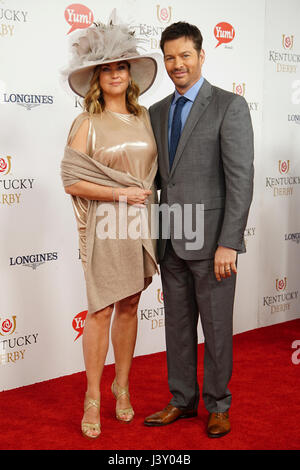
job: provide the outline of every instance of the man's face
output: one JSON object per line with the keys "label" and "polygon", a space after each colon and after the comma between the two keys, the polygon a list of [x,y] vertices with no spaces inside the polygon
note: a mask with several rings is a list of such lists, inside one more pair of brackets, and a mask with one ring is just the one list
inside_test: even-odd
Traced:
{"label": "man's face", "polygon": [[190,88],[200,79],[202,67],[205,59],[205,54],[203,50],[201,50],[199,55],[194,46],[193,40],[183,36],[177,39],[166,41],[164,45],[164,59],[166,70],[169,76],[174,83],[177,90],[180,94],[184,94]]}

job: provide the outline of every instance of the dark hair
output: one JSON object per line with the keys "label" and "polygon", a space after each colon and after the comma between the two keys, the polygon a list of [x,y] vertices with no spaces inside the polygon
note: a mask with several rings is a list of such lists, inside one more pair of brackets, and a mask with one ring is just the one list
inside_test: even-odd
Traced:
{"label": "dark hair", "polygon": [[166,41],[177,39],[181,37],[185,37],[191,39],[194,43],[194,47],[199,54],[202,48],[203,37],[200,31],[197,27],[186,22],[178,22],[172,24],[165,29],[162,33],[160,43],[160,48],[164,54],[164,45]]}

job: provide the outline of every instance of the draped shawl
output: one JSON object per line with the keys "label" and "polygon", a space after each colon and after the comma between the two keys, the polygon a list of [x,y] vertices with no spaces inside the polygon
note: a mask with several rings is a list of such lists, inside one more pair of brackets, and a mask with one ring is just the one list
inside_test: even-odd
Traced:
{"label": "draped shawl", "polygon": [[[112,202],[106,203],[96,200],[88,200],[86,234],[86,266],[85,273],[88,307],[88,313],[94,313],[103,308],[142,290],[149,284],[152,275],[159,272],[156,260],[156,238],[157,228],[152,226],[156,219],[151,216],[151,204],[157,204],[157,195],[154,180],[157,169],[157,157],[145,180],[140,180],[129,174],[107,167],[86,154],[66,146],[61,165],[61,175],[64,188],[83,180],[104,186],[125,188],[131,186],[152,190],[152,194],[148,197],[149,203],[146,208],[137,208],[124,203]],[[115,237],[103,236],[104,221],[110,224],[110,228],[116,227]],[[138,228],[133,231],[134,237],[124,237],[124,226]]]}

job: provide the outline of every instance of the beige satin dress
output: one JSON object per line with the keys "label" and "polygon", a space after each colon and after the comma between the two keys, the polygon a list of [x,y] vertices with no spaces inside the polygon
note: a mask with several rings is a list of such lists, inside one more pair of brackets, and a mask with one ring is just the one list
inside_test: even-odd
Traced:
{"label": "beige satin dress", "polygon": [[[157,155],[157,149],[152,129],[148,112],[145,108],[142,108],[142,115],[138,117],[131,114],[120,114],[106,110],[101,114],[96,114],[92,115],[86,112],[80,114],[74,121],[71,127],[68,139],[68,145],[71,145],[73,139],[84,120],[89,119],[89,128],[87,146],[87,154],[102,164],[111,168],[131,175],[142,180],[146,179],[155,160]],[[88,200],[77,196],[72,198],[73,205],[77,223],[79,235],[79,245],[81,258],[84,271],[86,271],[86,226],[87,220]],[[152,276],[158,272],[157,262],[144,250],[143,256],[145,285],[144,289],[150,284]],[[118,279],[118,274],[116,271],[116,283]]]}

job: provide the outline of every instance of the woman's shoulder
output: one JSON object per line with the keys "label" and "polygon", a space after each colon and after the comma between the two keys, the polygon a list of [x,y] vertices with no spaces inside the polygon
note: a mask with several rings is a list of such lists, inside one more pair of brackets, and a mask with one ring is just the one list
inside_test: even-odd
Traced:
{"label": "woman's shoulder", "polygon": [[140,106],[141,110],[140,118],[143,120],[148,122],[150,119],[149,113],[147,108],[144,106]]}
{"label": "woman's shoulder", "polygon": [[74,118],[72,123],[70,129],[67,141],[68,145],[71,146],[79,141],[80,143],[80,149],[77,150],[85,151],[86,154],[86,144],[90,130],[90,125],[92,117],[88,112],[83,112]]}
{"label": "woman's shoulder", "polygon": [[140,106],[141,110],[141,116],[147,116],[145,117],[149,116],[149,114],[148,109],[144,106]]}
{"label": "woman's shoulder", "polygon": [[75,117],[72,122],[70,128],[69,134],[75,135],[79,129],[81,129],[88,130],[91,124],[93,124],[94,118],[93,120],[93,115],[85,111]]}
{"label": "woman's shoulder", "polygon": [[85,121],[89,122],[92,116],[91,115],[91,114],[85,111],[83,112],[82,112],[74,118],[73,119],[71,126],[71,128],[76,125],[76,127],[80,127],[83,122]]}
{"label": "woman's shoulder", "polygon": [[141,107],[141,113],[140,117],[145,123],[146,121],[146,124],[151,126],[151,124],[149,112],[146,107],[142,106]]}

